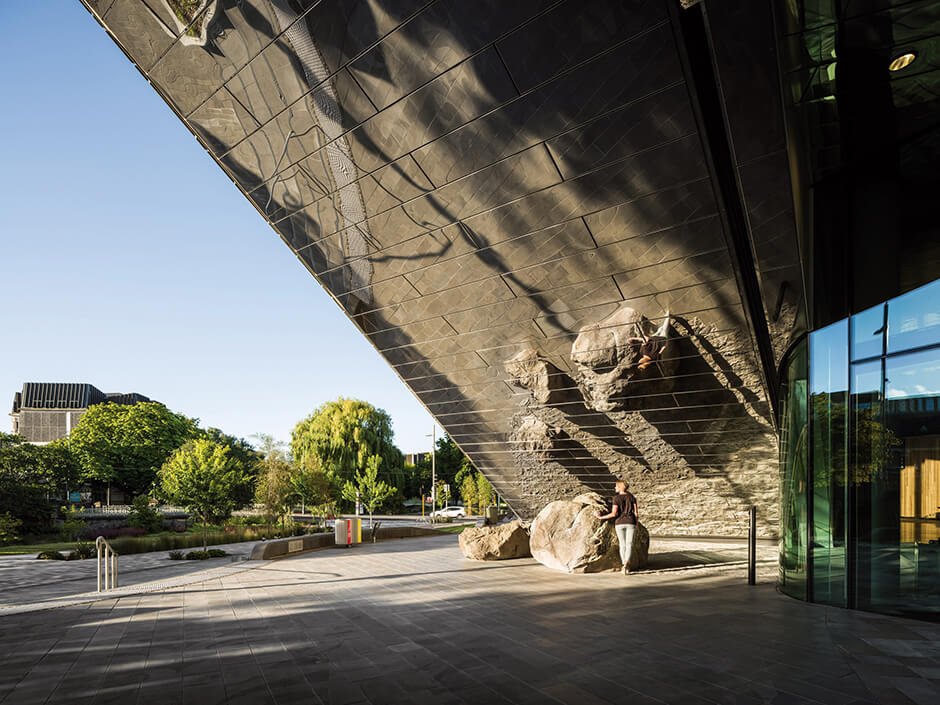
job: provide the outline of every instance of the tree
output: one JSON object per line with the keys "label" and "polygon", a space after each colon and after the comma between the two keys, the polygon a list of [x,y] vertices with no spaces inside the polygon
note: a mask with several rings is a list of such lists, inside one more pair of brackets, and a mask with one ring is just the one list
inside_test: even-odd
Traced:
{"label": "tree", "polygon": [[271,434],[260,432],[250,436],[257,440],[257,450],[261,453],[263,457],[268,457],[277,452],[287,455],[287,444],[279,440]]}
{"label": "tree", "polygon": [[244,495],[237,499],[241,505],[247,505],[254,499],[256,482],[261,470],[261,464],[264,456],[246,440],[229,435],[214,427],[198,431],[199,437],[227,446],[230,451],[230,457],[239,464],[245,473],[251,478],[251,482],[244,486]]}
{"label": "tree", "polygon": [[422,456],[417,459],[417,463],[413,465],[405,463],[403,470],[404,480],[401,489],[403,496],[407,498],[420,497],[428,492],[431,484],[432,472],[431,466],[430,453],[426,453],[426,457]]}
{"label": "tree", "polygon": [[480,510],[481,514],[486,507],[492,504],[495,499],[496,494],[494,489],[489,481],[481,472],[476,472],[477,490],[476,495]]}
{"label": "tree", "polygon": [[282,524],[287,524],[296,493],[291,478],[293,470],[290,463],[284,455],[278,452],[271,452],[262,462],[256,490],[256,498],[265,508],[270,518]]}
{"label": "tree", "polygon": [[151,499],[146,495],[138,495],[133,501],[127,516],[127,522],[129,526],[143,529],[148,533],[160,531],[163,525],[163,519],[161,514],[151,506]]}
{"label": "tree", "polygon": [[462,476],[459,486],[460,494],[467,509],[468,514],[473,514],[473,508],[474,504],[479,505],[477,494],[477,482],[472,472]]}
{"label": "tree", "polygon": [[493,501],[494,491],[491,485],[484,475],[475,469],[468,460],[457,474],[457,487],[459,488],[461,497],[468,508],[476,504],[478,513],[482,514],[487,506]]}
{"label": "tree", "polygon": [[198,435],[197,421],[171,411],[165,405],[155,402],[143,402],[132,405],[122,405],[111,403],[94,404],[83,415],[70,436],[69,444],[81,467],[83,479],[117,484],[132,495],[145,494],[151,489],[158,470],[175,450]]}
{"label": "tree", "polygon": [[317,457],[312,455],[306,458],[303,463],[294,463],[291,476],[291,484],[295,495],[307,508],[314,507],[323,507],[332,503],[334,497],[332,493],[333,482],[329,474],[323,470]]}
{"label": "tree", "polygon": [[453,486],[457,486],[457,475],[464,466],[472,467],[464,454],[457,445],[449,436],[445,435],[437,440],[436,447],[436,459],[435,457],[437,479],[441,480]]}
{"label": "tree", "polygon": [[382,459],[383,475],[392,485],[399,486],[403,484],[403,457],[399,449],[394,445],[391,420],[386,412],[360,400],[341,398],[324,404],[315,410],[313,414],[297,424],[292,432],[291,449],[293,459],[302,465],[312,456],[316,457],[322,469],[335,478],[336,484],[341,488],[346,481],[352,481],[360,468],[364,467],[369,457],[377,455]]}
{"label": "tree", "polygon": [[63,497],[67,499],[69,490],[78,487],[81,481],[81,468],[77,459],[71,449],[68,438],[62,438],[53,441],[46,445],[39,447],[38,462],[38,468],[40,475],[44,477],[50,488],[61,492]]}
{"label": "tree", "polygon": [[22,533],[38,533],[50,530],[53,512],[48,498],[55,485],[55,476],[50,476],[48,467],[44,467],[45,448],[28,443],[20,436],[0,432],[0,515],[8,514]]}
{"label": "tree", "polygon": [[[434,495],[437,503],[438,503],[445,507],[449,502],[453,493],[453,485],[447,482],[443,479],[438,479],[436,485],[435,484],[436,491]],[[437,507],[432,508],[437,510]]]}
{"label": "tree", "polygon": [[395,488],[382,480],[378,479],[378,471],[382,458],[376,454],[367,458],[365,472],[357,471],[354,482],[346,481],[342,490],[342,495],[346,501],[355,502],[359,501],[368,510],[370,517],[370,525],[374,525],[373,520],[374,509],[381,505],[396,492]]}
{"label": "tree", "polygon": [[170,502],[184,506],[198,518],[204,529],[204,550],[207,550],[207,533],[209,523],[226,519],[233,511],[241,506],[239,498],[244,496],[246,484],[251,482],[250,476],[231,455],[231,449],[227,446],[201,437],[185,444],[173,453],[159,471],[160,493]]}

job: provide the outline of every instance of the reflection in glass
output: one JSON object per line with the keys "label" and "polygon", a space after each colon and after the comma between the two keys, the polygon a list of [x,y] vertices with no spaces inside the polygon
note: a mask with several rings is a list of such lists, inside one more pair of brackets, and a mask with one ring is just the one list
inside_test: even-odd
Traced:
{"label": "reflection in glass", "polygon": [[863,608],[873,608],[877,602],[890,598],[892,585],[897,579],[898,514],[896,501],[890,499],[891,475],[888,465],[888,446],[890,442],[883,426],[882,409],[882,360],[875,361],[853,365],[851,406],[852,410],[853,465],[852,475],[856,499],[856,522],[858,582],[858,605]]}
{"label": "reflection in glass", "polygon": [[885,305],[879,305],[855,315],[851,319],[851,360],[856,361],[882,355],[885,327]]}
{"label": "reflection in glass", "polygon": [[889,353],[940,343],[940,280],[939,280],[892,300],[888,306],[888,338],[887,345]]}
{"label": "reflection in glass", "polygon": [[886,377],[885,426],[893,441],[889,451],[892,469],[896,469],[898,489],[900,571],[897,598],[899,610],[940,613],[940,383],[940,348],[932,350],[891,357],[886,360]]}
{"label": "reflection in glass", "polygon": [[843,320],[813,334],[810,344],[810,396],[811,429],[813,444],[812,549],[814,601],[839,606],[846,604],[846,468],[846,424],[848,388],[848,322]]}
{"label": "reflection in glass", "polygon": [[814,332],[795,349],[784,370],[780,409],[782,522],[781,587],[787,594],[825,604],[854,607],[885,613],[940,618],[940,281]]}
{"label": "reflection in glass", "polygon": [[787,365],[781,391],[780,462],[782,495],[781,532],[782,541],[780,575],[781,589],[789,595],[807,600],[807,469],[808,457],[807,432],[807,344],[804,339],[795,347]]}

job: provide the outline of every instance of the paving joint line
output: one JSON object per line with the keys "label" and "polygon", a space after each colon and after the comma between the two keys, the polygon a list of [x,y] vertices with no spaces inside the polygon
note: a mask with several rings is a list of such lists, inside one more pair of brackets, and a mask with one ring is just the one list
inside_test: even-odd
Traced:
{"label": "paving joint line", "polygon": [[257,561],[241,561],[236,564],[210,568],[194,574],[118,588],[104,592],[87,592],[40,602],[0,605],[0,618],[10,615],[21,614],[92,603],[104,600],[128,597],[177,588],[211,580],[219,579],[262,567],[265,562]]}

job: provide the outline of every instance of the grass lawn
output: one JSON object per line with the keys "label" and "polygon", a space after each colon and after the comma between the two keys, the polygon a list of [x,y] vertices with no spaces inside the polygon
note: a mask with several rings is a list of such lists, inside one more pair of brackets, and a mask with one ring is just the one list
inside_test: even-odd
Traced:
{"label": "grass lawn", "polygon": [[444,533],[459,534],[465,529],[473,525],[469,524],[455,524],[451,525],[434,525],[431,527],[440,532]]}
{"label": "grass lawn", "polygon": [[0,556],[9,555],[37,554],[44,551],[71,551],[75,546],[75,542],[60,542],[28,544],[17,544],[0,546]]}

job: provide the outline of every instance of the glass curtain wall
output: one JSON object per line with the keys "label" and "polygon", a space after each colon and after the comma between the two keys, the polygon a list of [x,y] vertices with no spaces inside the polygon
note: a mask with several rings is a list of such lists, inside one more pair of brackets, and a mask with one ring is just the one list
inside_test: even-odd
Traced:
{"label": "glass curtain wall", "polygon": [[846,321],[841,321],[815,333],[810,342],[810,429],[812,440],[812,515],[811,537],[813,570],[812,600],[838,606],[846,605],[846,562],[847,444],[848,364],[848,326]]}
{"label": "glass curtain wall", "polygon": [[791,352],[786,368],[786,374],[782,376],[780,439],[780,462],[782,495],[781,528],[780,585],[785,593],[801,599],[811,599],[807,591],[808,567],[808,514],[807,491],[808,486],[807,363],[807,346],[805,338]]}
{"label": "glass curtain wall", "polygon": [[793,349],[784,369],[781,412],[782,529],[781,588],[792,596],[822,603],[888,613],[940,618],[940,280],[815,332]]}

